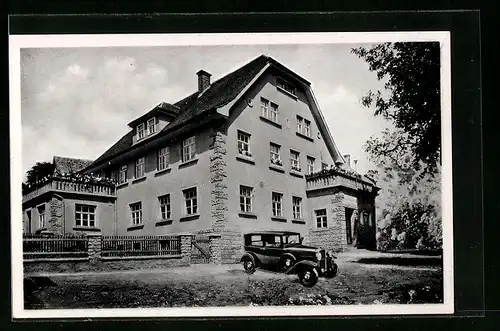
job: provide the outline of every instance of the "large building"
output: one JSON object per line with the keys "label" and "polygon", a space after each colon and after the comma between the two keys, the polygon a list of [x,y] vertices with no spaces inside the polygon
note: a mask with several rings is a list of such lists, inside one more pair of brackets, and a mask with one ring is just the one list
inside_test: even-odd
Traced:
{"label": "large building", "polygon": [[[108,235],[150,235],[210,232],[226,234],[228,245],[241,246],[241,233],[257,230],[289,230],[303,233],[307,242],[327,248],[342,249],[349,245],[373,247],[375,242],[375,198],[378,189],[370,178],[359,174],[350,167],[350,159],[339,152],[318,105],[309,82],[270,57],[262,55],[235,71],[213,82],[209,73],[203,70],[197,72],[198,91],[173,104],[163,102],[147,113],[129,123],[129,131],[98,158],[78,172],[91,178],[108,178],[117,185],[106,182],[88,182],[87,190],[56,190],[54,183],[43,189],[36,187],[22,198],[27,231],[34,232],[41,226],[44,231],[99,231]],[[39,209],[43,203],[45,212],[50,209],[47,221],[41,225]],[[55,176],[52,181],[62,181]]]}

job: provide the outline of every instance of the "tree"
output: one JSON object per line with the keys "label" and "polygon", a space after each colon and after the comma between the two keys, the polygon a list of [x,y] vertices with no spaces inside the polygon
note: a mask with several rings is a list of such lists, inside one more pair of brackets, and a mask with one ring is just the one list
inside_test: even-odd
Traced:
{"label": "tree", "polygon": [[411,157],[414,165],[418,167],[420,160],[429,166],[425,170],[432,173],[440,158],[441,134],[440,105],[440,46],[438,42],[398,42],[378,44],[368,49],[363,47],[353,48],[352,53],[365,61],[368,65],[370,71],[376,72],[378,80],[385,80],[384,90],[374,92],[370,90],[362,99],[362,104],[366,107],[375,106],[374,116],[382,116],[394,124],[396,132],[385,132],[382,138],[371,138],[368,143],[368,152],[374,157],[390,158],[392,162],[398,163],[408,148],[411,152]]}
{"label": "tree", "polygon": [[52,175],[54,171],[54,167],[53,163],[49,162],[38,162],[27,171],[27,176],[26,183],[29,187],[35,184],[40,180],[45,177],[50,176]]}
{"label": "tree", "polygon": [[376,162],[378,170],[370,170],[370,176],[375,179],[380,189],[377,199],[378,222],[377,226],[379,234],[377,240],[379,249],[396,248],[416,248],[420,247],[435,248],[440,248],[442,243],[441,187],[441,168],[439,163],[433,166],[434,171],[428,171],[429,166],[420,161],[418,167],[414,166],[411,151],[407,151],[400,156],[396,164],[390,157],[379,156]]}

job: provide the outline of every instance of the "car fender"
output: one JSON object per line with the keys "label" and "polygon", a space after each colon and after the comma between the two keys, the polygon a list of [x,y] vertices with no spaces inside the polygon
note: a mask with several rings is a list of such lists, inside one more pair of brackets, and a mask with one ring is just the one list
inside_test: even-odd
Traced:
{"label": "car fender", "polygon": [[240,260],[240,262],[243,262],[243,260],[245,257],[249,257],[251,259],[255,266],[258,266],[260,262],[256,255],[255,254],[247,252],[245,252],[242,256]]}
{"label": "car fender", "polygon": [[292,259],[295,263],[297,259],[295,257],[292,253],[286,252],[288,253],[284,253],[281,258],[281,262],[282,261],[286,258],[288,257]]}
{"label": "car fender", "polygon": [[314,269],[316,272],[316,268],[318,267],[318,264],[315,262],[308,260],[303,260],[294,264],[289,270],[285,272],[287,274],[296,273],[301,269],[305,267],[310,267]]}

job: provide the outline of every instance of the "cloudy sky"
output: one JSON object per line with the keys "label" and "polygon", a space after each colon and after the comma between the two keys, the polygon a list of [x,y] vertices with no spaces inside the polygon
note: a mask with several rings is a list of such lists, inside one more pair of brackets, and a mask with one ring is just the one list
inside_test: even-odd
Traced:
{"label": "cloudy sky", "polygon": [[370,89],[380,89],[382,85],[373,72],[369,72],[366,63],[349,52],[351,48],[358,45],[348,44],[302,45],[219,46],[122,47],[78,48],[33,48],[21,50],[21,79],[22,161],[24,173],[37,161],[51,161],[54,155],[91,159],[95,159],[129,130],[127,123],[149,110],[162,101],[173,103],[197,90],[197,71],[202,68],[211,73],[213,81],[238,68],[261,54],[269,55],[311,82],[314,92],[334,138],[341,152],[358,160],[357,170],[363,173],[373,167],[363,150],[363,143],[371,136],[379,133],[390,124],[373,115],[373,110],[362,107],[360,99]]}

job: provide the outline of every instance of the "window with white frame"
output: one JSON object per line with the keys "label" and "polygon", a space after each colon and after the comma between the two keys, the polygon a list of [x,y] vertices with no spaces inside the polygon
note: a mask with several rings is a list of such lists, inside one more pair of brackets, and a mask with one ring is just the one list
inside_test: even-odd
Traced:
{"label": "window with white frame", "polygon": [[120,167],[118,175],[118,184],[125,183],[127,180],[127,165],[124,165]]}
{"label": "window with white frame", "polygon": [[315,158],[308,156],[307,157],[307,173],[310,174],[314,173],[315,169]]}
{"label": "window with white frame", "polygon": [[135,178],[140,178],[144,176],[145,172],[145,158],[143,157],[136,159],[135,170]]}
{"label": "window with white frame", "polygon": [[243,212],[252,212],[252,204],[253,188],[251,187],[241,185],[240,188],[240,210]]}
{"label": "window with white frame", "polygon": [[311,123],[309,120],[305,119],[300,116],[297,115],[297,132],[308,137],[311,137]]}
{"label": "window with white frame", "polygon": [[282,165],[281,156],[281,146],[277,144],[273,143],[270,143],[270,160],[272,164],[281,165]]}
{"label": "window with white frame", "polygon": [[144,123],[140,123],[137,127],[137,139],[139,140],[144,138],[145,136],[145,128]]}
{"label": "window with white frame", "polygon": [[169,164],[169,147],[163,147],[158,150],[157,157],[157,170],[163,170],[167,168]]}
{"label": "window with white frame", "polygon": [[327,214],[326,209],[315,210],[316,224],[317,228],[326,228],[327,226]]}
{"label": "window with white frame", "polygon": [[293,196],[292,199],[292,203],[293,217],[295,220],[299,220],[302,219],[302,198]]}
{"label": "window with white frame", "polygon": [[170,198],[170,194],[168,194],[158,198],[160,209],[160,215],[162,219],[170,219],[171,217],[171,211]]}
{"label": "window with white frame", "polygon": [[197,191],[196,187],[184,190],[183,191],[185,201],[186,211],[186,215],[190,215],[195,214],[198,212],[197,206],[198,208],[197,197]]}
{"label": "window with white frame", "polygon": [[274,217],[281,217],[283,214],[283,207],[282,202],[283,198],[283,194],[275,192],[272,192],[272,212]]}
{"label": "window with white frame", "polygon": [[290,161],[292,170],[301,171],[300,164],[300,153],[296,151],[292,150],[290,150]]}
{"label": "window with white frame", "polygon": [[75,225],[77,226],[88,227],[95,227],[96,225],[96,206],[84,205],[80,204],[76,204],[75,207]]}
{"label": "window with white frame", "polygon": [[191,160],[195,158],[196,150],[195,140],[195,136],[192,136],[182,141],[182,162],[186,162]]}
{"label": "window with white frame", "polygon": [[138,202],[136,203],[130,204],[131,215],[132,221],[132,225],[138,225],[143,223],[142,214],[142,202]]}
{"label": "window with white frame", "polygon": [[147,127],[148,135],[155,133],[156,129],[156,119],[154,118],[152,118],[147,121]]}
{"label": "window with white frame", "polygon": [[241,155],[247,156],[251,157],[250,146],[250,139],[251,135],[244,132],[238,130],[238,153]]}
{"label": "window with white frame", "polygon": [[271,103],[270,113],[270,117],[269,119],[274,122],[277,123],[279,122],[278,105]]}
{"label": "window with white frame", "polygon": [[39,224],[39,228],[43,228],[46,226],[45,221],[45,205],[42,205],[37,207],[38,213]]}
{"label": "window with white frame", "polygon": [[261,116],[274,122],[277,123],[279,122],[279,116],[278,105],[264,98],[261,98]]}
{"label": "window with white frame", "polygon": [[277,87],[286,91],[292,94],[292,95],[296,95],[296,89],[294,85],[288,82],[282,78],[278,77],[277,80]]}
{"label": "window with white frame", "polygon": [[267,99],[263,98],[261,98],[261,116],[265,118],[268,118],[269,116],[269,101]]}

